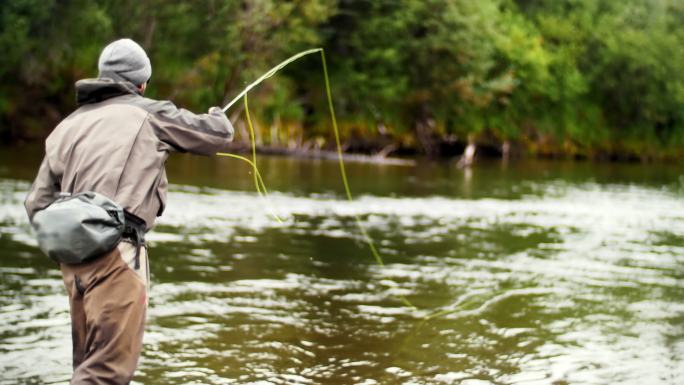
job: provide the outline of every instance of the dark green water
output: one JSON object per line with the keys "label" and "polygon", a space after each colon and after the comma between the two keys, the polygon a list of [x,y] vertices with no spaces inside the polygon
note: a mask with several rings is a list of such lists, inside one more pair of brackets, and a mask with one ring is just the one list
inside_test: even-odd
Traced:
{"label": "dark green water", "polygon": [[[684,384],[684,168],[673,166],[546,162],[482,163],[467,173],[451,164],[421,164],[409,167],[348,163],[348,171],[356,200],[346,203],[335,162],[261,157],[260,164],[273,198],[267,203],[255,196],[248,168],[235,160],[177,156],[167,165],[172,183],[168,211],[149,236],[153,286],[143,355],[135,383],[165,384]],[[0,384],[67,383],[71,372],[68,305],[59,272],[36,248],[21,204],[40,160],[39,149],[0,149],[0,249]],[[385,267],[376,265],[355,225],[354,214],[360,217],[385,259]],[[283,225],[270,218],[271,209],[287,219]],[[406,296],[418,309],[405,306],[400,297]],[[429,320],[425,317],[440,310],[447,314]]]}

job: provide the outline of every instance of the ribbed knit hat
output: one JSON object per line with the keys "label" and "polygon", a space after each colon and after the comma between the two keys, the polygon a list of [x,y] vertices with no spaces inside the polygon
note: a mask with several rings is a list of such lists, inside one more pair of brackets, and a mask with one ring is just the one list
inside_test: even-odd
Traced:
{"label": "ribbed knit hat", "polygon": [[101,77],[112,77],[111,74],[115,74],[129,81],[137,86],[141,85],[150,79],[152,71],[150,60],[143,48],[131,39],[120,39],[111,43],[104,48],[99,58],[98,66]]}

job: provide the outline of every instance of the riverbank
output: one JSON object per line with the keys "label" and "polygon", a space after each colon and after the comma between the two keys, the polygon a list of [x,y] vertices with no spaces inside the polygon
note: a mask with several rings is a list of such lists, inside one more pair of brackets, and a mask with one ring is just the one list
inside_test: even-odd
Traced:
{"label": "riverbank", "polygon": [[[567,140],[561,143],[548,138],[543,140],[533,140],[528,138],[521,140],[500,140],[484,136],[463,140],[452,136],[433,141],[431,154],[418,146],[381,138],[355,138],[342,143],[344,161],[405,165],[415,164],[415,159],[422,158],[437,161],[453,160],[462,165],[472,165],[479,159],[547,159],[601,162],[636,163],[684,163],[684,149],[676,148],[659,148],[645,143],[609,144],[590,146],[582,146]],[[303,141],[285,145],[256,145],[257,154],[285,156],[308,159],[337,159],[337,149],[332,145],[334,141],[316,140]],[[229,147],[231,152],[242,153],[251,153],[251,144],[247,141],[239,140]],[[409,140],[404,142],[413,143]]]}
{"label": "riverbank", "polygon": [[[609,139],[585,143],[567,138],[562,139],[550,134],[543,134],[531,128],[514,138],[504,138],[490,130],[483,130],[477,134],[461,135],[447,134],[443,128],[433,127],[429,131],[413,130],[404,131],[383,126],[373,127],[363,124],[342,121],[340,125],[341,146],[344,160],[351,162],[402,165],[414,165],[417,158],[435,161],[452,161],[460,167],[467,167],[485,159],[545,159],[629,163],[667,163],[684,164],[684,146],[666,145],[655,140]],[[255,138],[258,154],[285,156],[307,159],[338,159],[336,142],[328,125],[305,127],[303,122],[293,123],[268,124],[258,119],[254,119],[254,133],[250,134],[247,123],[242,119],[241,112],[238,111],[230,116],[236,131],[235,139],[227,151],[235,153],[250,154],[252,150],[251,137]],[[46,127],[54,127],[60,120],[58,116],[46,117],[41,130],[18,130],[26,135],[1,139],[0,148],[18,146],[40,146],[50,131]]]}

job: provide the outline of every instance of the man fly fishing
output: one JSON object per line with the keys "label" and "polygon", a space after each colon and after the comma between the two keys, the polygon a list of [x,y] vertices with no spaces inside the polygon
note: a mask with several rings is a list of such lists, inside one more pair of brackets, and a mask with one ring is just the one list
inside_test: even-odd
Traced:
{"label": "man fly fishing", "polygon": [[141,352],[149,285],[149,267],[144,235],[164,211],[167,188],[165,162],[171,152],[185,152],[208,155],[224,150],[232,139],[234,130],[221,107],[212,107],[207,114],[194,114],[167,101],[159,101],[142,97],[153,73],[150,61],[142,47],[130,39],[120,39],[106,46],[99,57],[99,78],[79,80],[76,84],[78,108],[56,127],[45,142],[45,156],[24,206],[36,231],[41,249],[59,263],[69,298],[73,341],[73,384],[126,384],[131,381]]}

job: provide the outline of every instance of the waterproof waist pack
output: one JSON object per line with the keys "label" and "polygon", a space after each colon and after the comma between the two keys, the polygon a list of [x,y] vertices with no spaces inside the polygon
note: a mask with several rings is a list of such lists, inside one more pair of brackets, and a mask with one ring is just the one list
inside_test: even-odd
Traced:
{"label": "waterproof waist pack", "polygon": [[32,224],[36,232],[40,249],[52,259],[58,262],[68,264],[78,264],[93,259],[114,249],[121,239],[125,221],[123,208],[113,201],[103,195],[93,192],[84,192],[73,195],[63,196],[59,198],[49,206],[35,214]]}

